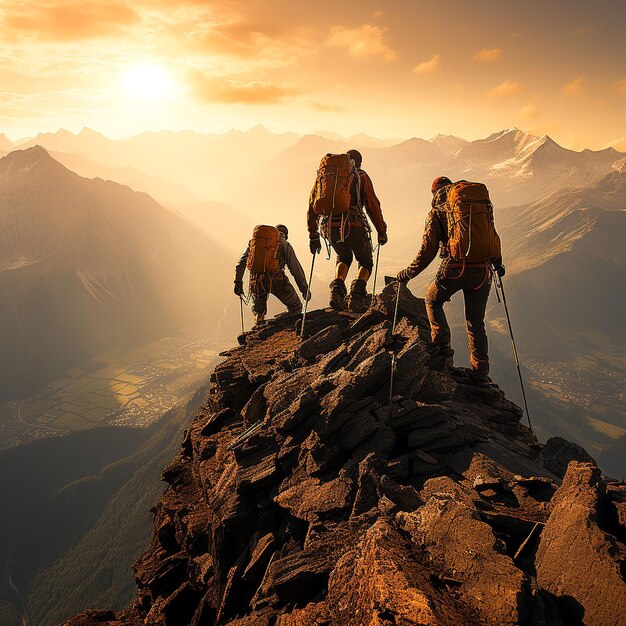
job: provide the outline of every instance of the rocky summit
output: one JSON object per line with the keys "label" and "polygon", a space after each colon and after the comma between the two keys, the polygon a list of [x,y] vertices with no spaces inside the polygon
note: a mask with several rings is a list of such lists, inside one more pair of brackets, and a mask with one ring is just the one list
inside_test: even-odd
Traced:
{"label": "rocky summit", "polygon": [[363,316],[324,310],[310,313],[302,340],[294,316],[281,315],[246,334],[215,370],[207,403],[187,430],[179,454],[162,474],[168,487],[155,509],[152,543],[135,565],[137,600],[125,611],[89,610],[70,619],[70,626],[106,624],[281,626],[337,625],[348,626],[487,624],[590,625],[626,624],[626,485],[603,477],[592,458],[581,448],[555,437],[543,447],[520,421],[523,413],[496,385],[477,386],[443,357],[430,357],[425,304],[401,287],[396,328],[392,329],[396,286],[388,285]]}

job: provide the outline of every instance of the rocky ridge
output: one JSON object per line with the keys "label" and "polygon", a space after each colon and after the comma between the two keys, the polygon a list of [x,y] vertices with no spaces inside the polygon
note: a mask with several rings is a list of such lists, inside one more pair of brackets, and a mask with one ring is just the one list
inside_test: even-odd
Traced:
{"label": "rocky ridge", "polygon": [[[495,386],[473,387],[462,370],[428,355],[428,326],[423,303],[402,287],[397,326],[392,334],[395,287],[390,284],[362,317],[327,310],[310,313],[304,340],[294,331],[294,318],[283,314],[245,335],[244,345],[223,354],[227,359],[215,369],[208,400],[184,436],[181,451],[162,474],[169,487],[155,507],[152,544],[135,565],[138,597],[130,609],[117,613],[104,610],[85,611],[68,622],[71,626],[111,624],[271,626],[433,624],[626,624],[626,485],[602,477],[592,458],[583,449],[555,437],[542,447],[520,420],[523,412]],[[393,398],[388,403],[393,360]]]}

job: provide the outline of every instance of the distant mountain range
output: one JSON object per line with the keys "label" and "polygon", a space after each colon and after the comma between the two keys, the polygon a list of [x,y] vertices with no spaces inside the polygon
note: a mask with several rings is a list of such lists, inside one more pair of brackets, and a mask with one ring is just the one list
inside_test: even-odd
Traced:
{"label": "distant mountain range", "polygon": [[[561,188],[590,185],[612,171],[624,166],[625,155],[613,149],[573,151],[560,146],[549,137],[529,134],[514,128],[497,132],[483,139],[469,141],[453,136],[439,135],[429,140],[412,138],[405,141],[377,139],[361,134],[346,139],[335,133],[320,132],[302,136],[294,133],[276,134],[259,125],[245,132],[233,130],[223,134],[202,134],[191,131],[176,132],[168,131],[145,133],[115,142],[90,129],[73,134],[63,130],[50,134],[43,134],[22,143],[20,147],[39,145],[66,156],[58,157],[69,166],[81,167],[86,175],[112,179],[152,193],[163,202],[191,201],[190,194],[198,200],[226,203],[247,214],[253,222],[282,221],[293,224],[300,224],[321,155],[327,152],[341,152],[353,147],[362,150],[365,168],[371,175],[389,221],[391,238],[405,231],[407,219],[420,221],[429,208],[431,181],[439,175],[485,181],[489,186],[495,205],[501,207],[531,202]],[[79,155],[90,165],[70,163],[70,155]]]}
{"label": "distant mountain range", "polygon": [[226,276],[215,269],[221,267],[226,250],[221,244],[178,215],[156,203],[151,197],[110,181],[84,179],[64,167],[39,146],[13,152],[0,160],[0,340],[3,356],[0,366],[0,398],[15,397],[112,347],[161,336],[200,319],[216,320],[222,313],[226,295]]}

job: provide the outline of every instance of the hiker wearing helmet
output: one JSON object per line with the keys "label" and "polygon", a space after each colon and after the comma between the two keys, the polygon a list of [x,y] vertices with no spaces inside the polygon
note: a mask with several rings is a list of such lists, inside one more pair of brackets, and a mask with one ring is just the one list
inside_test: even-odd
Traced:
{"label": "hiker wearing helmet", "polygon": [[433,195],[432,208],[427,217],[421,248],[412,263],[397,275],[398,281],[405,283],[419,275],[432,261],[440,248],[442,261],[435,279],[428,287],[426,293],[426,306],[431,328],[432,347],[431,355],[451,358],[454,354],[450,344],[451,333],[444,311],[444,305],[454,293],[462,290],[464,295],[466,325],[469,347],[471,367],[468,371],[471,380],[479,384],[488,382],[489,365],[488,344],[484,320],[487,301],[491,286],[492,268],[502,277],[505,271],[501,255],[500,240],[495,230],[492,207],[486,187],[479,183],[458,182],[453,184],[449,178],[442,176],[434,180],[431,189]]}
{"label": "hiker wearing helmet", "polygon": [[298,314],[302,311],[301,301],[285,272],[285,266],[289,269],[304,299],[310,296],[307,281],[302,267],[288,239],[288,228],[281,224],[275,227],[269,226],[258,226],[254,229],[253,236],[237,264],[235,270],[234,293],[240,297],[244,294],[243,279],[246,268],[250,271],[249,288],[257,325],[263,321],[267,312],[267,301],[270,293],[277,297],[287,308],[288,313]]}
{"label": "hiker wearing helmet", "polygon": [[[362,155],[356,150],[349,150],[346,154],[336,155],[328,154],[323,158],[310,196],[307,221],[312,255],[321,252],[320,230],[323,238],[329,242],[336,254],[335,278],[330,285],[330,306],[337,310],[343,310],[347,307],[356,312],[364,312],[367,308],[365,302],[367,294],[366,287],[373,268],[373,257],[369,223],[365,214],[370,218],[377,233],[378,244],[383,245],[387,242],[387,226],[384,220],[379,200],[376,196],[371,178],[361,167]],[[352,281],[349,295],[345,284],[350,266],[355,258],[358,264],[357,277]]]}

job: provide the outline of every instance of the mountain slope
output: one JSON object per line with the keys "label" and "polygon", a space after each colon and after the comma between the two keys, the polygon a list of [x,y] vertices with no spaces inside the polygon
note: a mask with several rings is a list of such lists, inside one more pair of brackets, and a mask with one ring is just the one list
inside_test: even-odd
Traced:
{"label": "mountain slope", "polygon": [[227,278],[213,269],[220,266],[224,250],[221,245],[147,196],[109,181],[83,179],[65,168],[40,147],[12,153],[0,160],[0,338],[5,356],[0,367],[0,397],[14,397],[116,345],[128,345],[149,337],[159,337],[181,326],[203,318],[216,320],[223,308]]}
{"label": "mountain slope", "polygon": [[626,344],[626,336],[621,319],[626,301],[623,290],[614,288],[620,283],[626,268],[626,250],[623,245],[626,230],[626,173],[613,172],[593,187],[558,192],[530,205],[500,211],[496,216],[510,275],[510,300],[527,352],[534,357],[563,356],[569,353]]}
{"label": "mountain slope", "polygon": [[[42,625],[60,624],[69,615],[98,601],[122,608],[132,597],[132,562],[145,548],[148,542],[149,508],[162,491],[159,479],[162,468],[175,451],[182,429],[191,418],[206,394],[206,386],[164,415],[148,429],[102,428],[39,442],[0,453],[0,469],[20,477],[5,486],[5,497],[11,498],[12,506],[6,510],[1,523],[0,560],[3,565],[3,576],[10,572],[14,585],[22,592],[28,623]],[[6,585],[0,583],[0,597]],[[46,470],[41,462],[46,459]]]}
{"label": "mountain slope", "polygon": [[70,170],[85,178],[99,178],[113,181],[132,188],[137,191],[148,193],[160,203],[165,204],[172,202],[193,201],[199,199],[194,194],[183,186],[161,177],[148,175],[131,166],[113,167],[94,161],[77,153],[70,153],[52,152],[51,156]]}
{"label": "mountain slope", "polygon": [[[157,505],[151,546],[135,565],[138,599],[127,611],[88,611],[69,620],[69,626],[88,626],[107,621],[130,625],[150,623],[200,625],[340,624],[359,625],[568,623],[583,612],[588,623],[603,623],[626,610],[626,585],[619,569],[626,552],[623,517],[614,514],[600,520],[600,510],[622,511],[626,486],[602,481],[599,470],[584,450],[558,439],[542,447],[519,421],[522,413],[495,387],[472,387],[463,372],[428,358],[424,304],[403,290],[399,301],[400,321],[392,335],[391,322],[395,299],[391,285],[362,318],[330,311],[312,311],[305,342],[293,331],[293,320],[284,315],[247,335],[245,345],[231,352],[214,373],[209,410],[199,415],[185,435],[180,452],[163,473],[169,487]],[[396,356],[392,407],[387,406],[392,353]],[[257,431],[236,442],[248,424],[262,424]]]}

